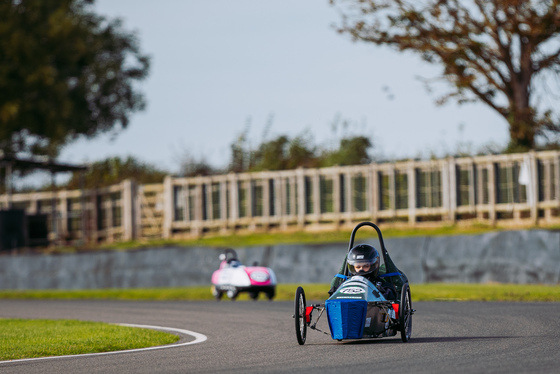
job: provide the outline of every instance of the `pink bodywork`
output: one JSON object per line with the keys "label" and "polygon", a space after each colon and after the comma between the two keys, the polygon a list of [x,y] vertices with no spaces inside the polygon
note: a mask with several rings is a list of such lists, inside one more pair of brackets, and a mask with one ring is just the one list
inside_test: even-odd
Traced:
{"label": "pink bodywork", "polygon": [[[267,267],[259,266],[245,266],[241,265],[238,269],[243,269],[248,276],[252,286],[260,286],[273,285],[271,276],[269,271]],[[220,263],[219,269],[213,272],[211,280],[212,284],[219,284],[219,276],[222,269],[230,267],[225,260]],[[256,280],[251,277],[252,273],[263,273],[267,275],[266,277],[267,279],[263,281]]]}
{"label": "pink bodywork", "polygon": [[[249,267],[245,267],[244,271],[248,274],[252,285],[262,285],[262,286],[271,284],[271,277],[268,268],[260,266],[251,266]],[[266,273],[267,277],[268,278],[264,281],[260,281],[256,280],[250,275],[256,272]]]}

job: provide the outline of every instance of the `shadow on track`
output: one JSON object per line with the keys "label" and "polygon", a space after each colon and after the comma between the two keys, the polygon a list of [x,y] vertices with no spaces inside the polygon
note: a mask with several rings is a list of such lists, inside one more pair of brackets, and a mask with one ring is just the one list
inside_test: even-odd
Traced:
{"label": "shadow on track", "polygon": [[[463,337],[414,337],[409,340],[406,344],[433,343],[450,342],[473,341],[488,341],[495,340],[512,339],[516,339],[523,338],[520,336],[465,336]],[[405,344],[400,339],[368,339],[366,340],[357,340],[342,342],[334,342],[339,344],[348,345],[373,344]]]}

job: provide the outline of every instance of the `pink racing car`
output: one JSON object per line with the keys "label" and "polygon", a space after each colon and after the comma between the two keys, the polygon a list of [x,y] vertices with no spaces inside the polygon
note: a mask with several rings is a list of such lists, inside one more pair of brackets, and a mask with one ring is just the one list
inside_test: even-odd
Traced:
{"label": "pink racing car", "polygon": [[236,251],[232,249],[227,249],[220,256],[221,263],[218,270],[214,271],[212,275],[212,293],[217,300],[221,299],[224,293],[232,300],[235,300],[240,292],[248,292],[251,299],[257,300],[260,292],[264,292],[270,301],[275,297],[276,291],[276,276],[272,269],[266,267],[254,265],[255,266],[244,266],[238,259]]}

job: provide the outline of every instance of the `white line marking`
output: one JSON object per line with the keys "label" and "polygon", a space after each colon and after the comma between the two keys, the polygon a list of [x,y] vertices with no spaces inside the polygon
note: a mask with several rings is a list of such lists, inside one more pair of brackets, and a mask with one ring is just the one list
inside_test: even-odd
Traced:
{"label": "white line marking", "polygon": [[183,329],[174,328],[149,325],[125,324],[118,324],[118,325],[130,327],[145,328],[160,330],[170,331],[192,336],[195,337],[195,340],[183,343],[135,349],[116,351],[92,353],[85,354],[67,355],[20,359],[4,361],[0,361],[0,364],[6,363],[19,362],[42,360],[65,358],[76,357],[97,356],[114,354],[125,353],[129,353],[154,350],[170,348],[174,348],[201,343],[208,339],[205,335],[195,332]]}

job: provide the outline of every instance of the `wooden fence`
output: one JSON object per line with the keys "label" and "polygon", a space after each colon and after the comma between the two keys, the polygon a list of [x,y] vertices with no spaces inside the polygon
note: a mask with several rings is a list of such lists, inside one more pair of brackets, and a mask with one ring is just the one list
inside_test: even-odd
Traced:
{"label": "wooden fence", "polygon": [[547,225],[560,222],[560,151],[547,151],[516,154],[387,163],[374,163],[366,165],[220,175],[204,177],[182,178],[167,176],[162,184],[137,185],[129,180],[117,185],[97,190],[48,192],[0,195],[0,208],[13,207],[23,209],[30,215],[43,214],[47,217],[50,240],[57,242],[114,242],[138,239],[191,237],[214,233],[226,233],[247,230],[260,231],[297,229],[316,230],[353,226],[357,221],[370,220],[375,222],[417,226],[468,221],[522,225]]}

